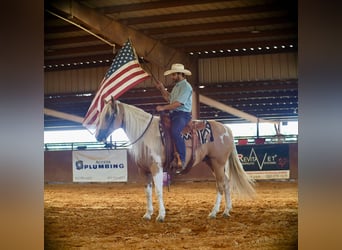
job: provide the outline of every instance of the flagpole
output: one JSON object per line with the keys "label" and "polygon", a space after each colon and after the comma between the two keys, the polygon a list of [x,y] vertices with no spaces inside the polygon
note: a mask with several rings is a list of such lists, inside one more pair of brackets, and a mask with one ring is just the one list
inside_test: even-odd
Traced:
{"label": "flagpole", "polygon": [[[140,57],[141,59],[144,63],[145,66],[146,64],[146,68],[147,68],[149,72],[152,77],[152,78],[155,82],[159,83],[159,81],[152,72],[152,71],[145,60],[144,59],[143,57]],[[154,84],[157,88],[157,84],[155,83]]]}

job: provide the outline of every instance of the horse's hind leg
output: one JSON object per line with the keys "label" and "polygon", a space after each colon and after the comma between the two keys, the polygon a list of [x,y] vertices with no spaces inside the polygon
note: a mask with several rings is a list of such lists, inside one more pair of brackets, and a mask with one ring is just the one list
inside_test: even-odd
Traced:
{"label": "horse's hind leg", "polygon": [[222,198],[223,193],[224,194],[225,202],[225,209],[223,213],[223,217],[229,217],[229,211],[231,210],[232,206],[230,192],[230,183],[228,176],[229,167],[229,163],[227,160],[224,164],[220,161],[216,160],[211,160],[210,163],[211,164],[211,168],[214,174],[216,179],[216,183],[217,193],[216,200],[214,206],[209,214],[209,218],[216,218],[216,214],[218,213],[220,206]]}
{"label": "horse's hind leg", "polygon": [[150,220],[153,213],[152,195],[152,176],[150,173],[146,175],[146,183],[145,190],[147,203],[146,206],[146,212],[143,218],[147,220]]}
{"label": "horse's hind leg", "polygon": [[[229,213],[232,207],[231,197],[230,192],[230,181],[228,177],[228,173],[226,172],[224,176],[224,181],[225,185],[224,185],[225,203],[225,209],[223,213],[223,217],[229,217],[230,215]],[[227,163],[226,170],[224,171],[228,171],[229,167],[229,162],[227,161],[226,165]]]}
{"label": "horse's hind leg", "polygon": [[216,218],[216,215],[219,210],[222,198],[223,193],[224,194],[226,187],[225,181],[224,164],[220,163],[216,160],[211,160],[210,163],[212,167],[212,169],[216,179],[216,183],[217,193],[216,200],[214,206],[209,214],[209,218]]}
{"label": "horse's hind leg", "polygon": [[214,206],[208,216],[208,217],[214,219],[212,218],[216,218],[216,215],[219,210],[222,197],[222,195],[218,190],[217,192],[216,201]]}

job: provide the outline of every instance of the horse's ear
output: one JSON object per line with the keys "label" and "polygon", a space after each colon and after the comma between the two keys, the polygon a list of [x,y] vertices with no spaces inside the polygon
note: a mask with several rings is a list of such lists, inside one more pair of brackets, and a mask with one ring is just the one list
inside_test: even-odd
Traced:
{"label": "horse's ear", "polygon": [[111,104],[113,108],[115,113],[117,112],[116,102],[113,96],[111,96]]}

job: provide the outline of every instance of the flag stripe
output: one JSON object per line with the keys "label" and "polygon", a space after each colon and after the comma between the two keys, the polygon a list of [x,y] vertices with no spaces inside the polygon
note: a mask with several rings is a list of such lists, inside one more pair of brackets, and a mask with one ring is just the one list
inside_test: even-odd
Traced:
{"label": "flag stripe", "polygon": [[139,62],[137,59],[133,48],[128,40],[118,53],[114,59],[112,64],[105,76],[101,82],[100,86],[87,112],[83,121],[83,125],[88,128],[96,127],[99,120],[99,115],[103,108],[105,103],[104,100],[108,101],[111,96],[118,98],[124,93],[130,89],[148,78],[149,76],[140,66]]}
{"label": "flag stripe", "polygon": [[[130,77],[135,77],[135,73],[139,73],[142,74],[147,75],[144,71],[143,72],[139,66],[140,65],[133,65],[136,67],[130,67],[124,72],[123,72],[119,75],[118,75],[111,79],[109,83],[103,91],[106,93],[111,89],[114,87],[120,87],[117,85],[120,85],[124,83],[124,80]],[[132,73],[132,76],[131,75]]]}
{"label": "flag stripe", "polygon": [[[125,82],[123,81],[118,82],[115,80],[122,80],[123,77],[126,77],[126,79],[129,79],[129,75],[132,72],[139,70],[141,73],[148,77],[148,73],[147,75],[143,70],[142,71],[139,65],[136,60],[136,62],[132,62],[124,66],[128,67],[121,70],[116,74],[115,74],[104,82],[94,99],[94,104],[97,103],[97,105],[90,105],[93,106],[90,110],[91,113],[94,109],[97,109],[102,110],[104,104],[103,102],[104,98],[100,99],[101,94],[103,95],[107,95],[101,93],[108,93],[115,98],[116,98],[120,97],[113,91]],[[87,113],[86,118],[89,117]],[[135,68],[138,67],[140,68]],[[96,106],[99,105],[98,107]]]}
{"label": "flag stripe", "polygon": [[[124,82],[130,78],[130,72],[139,70],[140,73],[141,71],[144,75],[148,76],[145,72],[140,70],[140,69],[135,70],[136,65],[129,65],[128,69],[122,70],[117,75],[116,73],[116,77],[112,77],[111,81],[106,81],[103,86],[107,86],[105,88],[101,87],[102,91],[95,97],[95,103],[98,103],[99,107],[98,107],[101,111],[104,105],[104,98],[108,96],[114,96],[112,97],[117,98],[119,97],[116,92],[115,89],[120,87],[120,85],[124,84]],[[93,110],[97,108],[95,104],[91,110],[90,108],[90,112],[94,115]],[[90,120],[91,121],[86,120],[86,123],[90,123],[94,122],[94,119]],[[121,81],[119,82],[114,80],[118,80],[118,77]],[[102,94],[102,96],[101,97],[101,92],[106,93],[108,94]],[[131,69],[131,71],[127,70]],[[121,78],[126,77],[123,79]],[[88,115],[85,116],[88,117]]]}
{"label": "flag stripe", "polygon": [[[110,95],[116,97],[114,98],[118,98],[116,90],[117,89],[121,87],[121,85],[125,84],[129,79],[131,81],[136,79],[133,78],[143,74],[147,76],[149,76],[139,68],[131,68],[131,69],[123,74],[120,74],[120,76],[116,78],[113,78],[111,84],[108,85],[103,91],[104,94],[103,95],[101,101],[101,105],[103,105],[103,100],[104,100],[103,96],[107,96]],[[101,110],[103,107],[104,106],[101,106]]]}
{"label": "flag stripe", "polygon": [[[90,105],[91,109],[90,110],[94,109],[98,108],[97,109],[101,110],[101,106],[96,106],[101,104],[99,99],[103,92],[106,92],[109,85],[116,79],[126,72],[133,66],[133,67],[137,65],[137,61],[134,61],[124,65],[124,67],[120,69],[107,79],[102,81],[102,84],[95,97],[92,104]],[[97,103],[97,105],[94,105],[93,107],[93,103]],[[87,118],[87,115],[86,116]]]}
{"label": "flag stripe", "polygon": [[125,78],[116,79],[118,80],[116,81],[115,81],[114,85],[108,86],[108,88],[106,88],[105,94],[103,94],[102,98],[105,99],[105,97],[110,96],[114,96],[115,98],[119,98],[117,90],[120,90],[122,86],[125,86],[133,84],[138,80],[143,77],[145,77],[145,75],[141,75],[141,71],[140,70],[135,72],[132,70],[133,71],[129,72],[129,75],[125,75]]}

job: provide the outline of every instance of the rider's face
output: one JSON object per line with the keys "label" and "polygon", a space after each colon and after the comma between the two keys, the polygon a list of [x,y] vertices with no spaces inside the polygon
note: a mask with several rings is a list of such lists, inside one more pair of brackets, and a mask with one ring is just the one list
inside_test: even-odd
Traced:
{"label": "rider's face", "polygon": [[174,83],[175,81],[176,83],[182,80],[181,78],[182,74],[178,73],[173,73],[172,72],[171,77]]}

